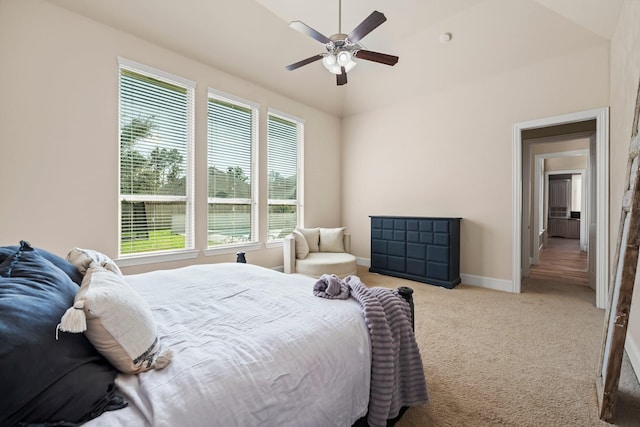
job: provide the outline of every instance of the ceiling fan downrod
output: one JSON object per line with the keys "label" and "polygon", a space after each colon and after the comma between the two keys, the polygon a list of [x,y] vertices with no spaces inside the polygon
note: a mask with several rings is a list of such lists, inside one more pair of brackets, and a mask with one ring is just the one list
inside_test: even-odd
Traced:
{"label": "ceiling fan downrod", "polygon": [[338,21],[338,33],[340,34],[342,33],[341,28],[341,0],[338,0],[339,4]]}

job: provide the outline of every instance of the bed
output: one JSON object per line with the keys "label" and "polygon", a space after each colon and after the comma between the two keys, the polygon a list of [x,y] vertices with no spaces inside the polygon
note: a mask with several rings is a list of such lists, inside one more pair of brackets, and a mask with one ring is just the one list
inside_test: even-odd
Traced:
{"label": "bed", "polygon": [[[317,280],[297,275],[288,275],[269,269],[242,262],[191,266],[173,270],[159,270],[148,273],[124,276],[124,281],[147,303],[156,322],[162,348],[172,352],[171,361],[165,367],[136,374],[113,373],[115,388],[109,388],[110,407],[106,404],[82,421],[87,427],[118,426],[350,426],[363,421],[369,410],[372,379],[372,352],[370,326],[363,315],[363,307],[354,299],[328,299],[315,297],[311,292]],[[424,403],[427,399],[425,382],[424,391],[403,396],[397,403],[401,406]],[[1,266],[10,263],[9,257],[0,266],[0,279],[8,274]],[[14,260],[12,275],[22,275]],[[399,414],[397,404],[388,415],[392,418]],[[118,398],[125,401],[128,406],[118,405]],[[59,332],[61,336],[83,336]],[[28,264],[24,271],[35,268]],[[66,306],[75,304],[67,299]]]}

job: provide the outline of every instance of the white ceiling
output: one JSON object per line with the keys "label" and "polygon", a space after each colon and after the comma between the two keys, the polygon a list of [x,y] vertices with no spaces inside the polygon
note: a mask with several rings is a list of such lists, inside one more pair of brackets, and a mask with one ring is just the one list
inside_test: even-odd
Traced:
{"label": "white ceiling", "polygon": [[[285,71],[285,66],[324,51],[322,44],[288,27],[289,21],[300,20],[327,36],[338,32],[338,0],[299,0],[45,0],[90,18],[176,51],[217,68],[338,116],[353,114],[413,96],[428,94],[449,86],[484,78],[489,75],[608,42],[614,31],[623,0],[342,0],[342,33],[348,33],[374,10],[384,13],[388,20],[363,39],[362,43],[367,49],[399,56],[401,60],[393,67],[362,60],[348,75],[349,83],[341,87],[336,86],[335,77],[316,62],[293,71]],[[445,46],[438,41],[441,32],[452,32],[453,40]]]}

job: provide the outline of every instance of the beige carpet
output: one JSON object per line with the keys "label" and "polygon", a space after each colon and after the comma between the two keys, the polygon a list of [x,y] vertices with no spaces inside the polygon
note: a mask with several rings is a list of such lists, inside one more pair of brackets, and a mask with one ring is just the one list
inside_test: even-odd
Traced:
{"label": "beige carpet", "polygon": [[[611,426],[599,420],[595,384],[603,325],[604,311],[594,307],[595,295],[590,288],[544,281],[535,281],[523,284],[523,293],[519,295],[462,285],[453,290],[371,273],[365,267],[359,267],[358,274],[366,285],[392,287],[409,286],[414,289],[416,333],[421,352],[431,399],[429,404],[408,410],[396,427],[449,426]],[[622,372],[615,426],[640,426],[640,388],[629,364],[626,359]]]}

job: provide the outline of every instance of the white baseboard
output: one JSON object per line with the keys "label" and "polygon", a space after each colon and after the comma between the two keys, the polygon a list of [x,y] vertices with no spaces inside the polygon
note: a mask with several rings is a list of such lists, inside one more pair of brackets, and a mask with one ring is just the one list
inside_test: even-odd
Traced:
{"label": "white baseboard", "polygon": [[636,374],[636,378],[640,379],[640,347],[631,336],[627,334],[625,342],[625,350],[628,356],[635,374]]}
{"label": "white baseboard", "polygon": [[356,264],[361,266],[370,267],[371,265],[370,259],[368,258],[360,258],[356,257]]}
{"label": "white baseboard", "polygon": [[462,284],[480,287],[490,289],[507,292],[513,292],[513,285],[512,281],[508,280],[498,279],[487,277],[465,274],[461,274]]}
{"label": "white baseboard", "polygon": [[[507,292],[513,292],[513,283],[508,280],[497,279],[466,274],[461,274],[462,284],[480,287]],[[369,258],[357,258],[356,263],[361,266],[370,267],[371,263]]]}

